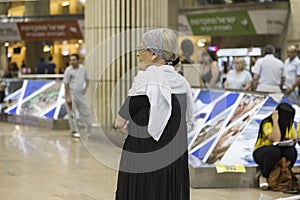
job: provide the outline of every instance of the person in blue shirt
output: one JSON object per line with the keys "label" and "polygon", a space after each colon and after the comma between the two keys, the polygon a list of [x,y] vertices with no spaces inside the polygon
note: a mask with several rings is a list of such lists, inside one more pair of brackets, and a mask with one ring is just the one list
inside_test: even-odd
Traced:
{"label": "person in blue shirt", "polygon": [[45,74],[47,67],[48,66],[47,63],[46,63],[44,58],[41,58],[40,62],[38,63],[37,64],[37,74]]}
{"label": "person in blue shirt", "polygon": [[53,58],[51,55],[48,59],[49,60],[47,64],[48,64],[47,67],[47,74],[55,74],[56,65],[53,61],[52,62]]}

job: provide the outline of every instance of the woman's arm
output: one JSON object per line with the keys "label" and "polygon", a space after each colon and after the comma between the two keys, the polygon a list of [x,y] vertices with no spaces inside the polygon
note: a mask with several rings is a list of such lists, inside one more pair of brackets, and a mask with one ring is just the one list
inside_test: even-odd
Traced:
{"label": "woman's arm", "polygon": [[208,83],[208,87],[212,87],[217,83],[219,78],[220,78],[220,73],[218,65],[219,64],[215,61],[214,60],[211,64],[212,77],[211,78],[210,82]]}
{"label": "woman's arm", "polygon": [[0,91],[4,91],[4,89],[5,89],[7,85],[5,81],[1,81],[0,86]]}
{"label": "woman's arm", "polygon": [[256,91],[258,84],[259,79],[259,75],[255,74],[253,76],[253,91]]}
{"label": "woman's arm", "polygon": [[227,79],[224,83],[224,88],[227,89],[228,89],[228,83]]}
{"label": "woman's arm", "polygon": [[243,90],[249,90],[250,89],[252,85],[252,81],[248,82],[245,86],[244,88],[243,86]]}
{"label": "woman's arm", "polygon": [[273,111],[272,117],[273,123],[273,128],[271,133],[267,136],[269,140],[273,142],[277,142],[281,140],[281,134],[278,122],[278,110],[274,110],[276,111]]}
{"label": "woman's arm", "polygon": [[120,116],[118,113],[117,115],[114,126],[116,129],[120,129],[122,131],[127,132],[127,129],[128,121]]}
{"label": "woman's arm", "polygon": [[204,81],[202,75],[199,76],[199,81],[200,87],[205,87],[206,86]]}

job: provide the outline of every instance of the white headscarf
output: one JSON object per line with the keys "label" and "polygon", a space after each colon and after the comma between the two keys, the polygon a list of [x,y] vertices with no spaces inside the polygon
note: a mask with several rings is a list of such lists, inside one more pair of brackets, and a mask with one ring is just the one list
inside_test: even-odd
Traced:
{"label": "white headscarf", "polygon": [[151,136],[157,141],[159,140],[164,130],[171,115],[172,105],[171,98],[171,94],[187,94],[187,110],[186,117],[189,127],[193,121],[193,102],[191,90],[189,85],[185,78],[175,71],[174,67],[166,65],[160,66],[154,66],[154,65],[147,68],[146,71],[139,71],[133,82],[132,88],[129,91],[128,96],[132,96],[145,95],[149,98],[150,106],[150,110],[148,127],[148,131]]}

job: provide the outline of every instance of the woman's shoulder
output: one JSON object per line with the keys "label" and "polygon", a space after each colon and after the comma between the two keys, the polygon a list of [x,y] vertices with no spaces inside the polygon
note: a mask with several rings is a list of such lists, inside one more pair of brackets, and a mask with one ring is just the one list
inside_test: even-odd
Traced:
{"label": "woman's shoulder", "polygon": [[227,76],[230,75],[228,76],[232,75],[235,75],[236,73],[234,69],[233,69],[229,70],[229,71],[227,75]]}
{"label": "woman's shoulder", "polygon": [[139,83],[143,83],[148,82],[149,79],[151,79],[150,77],[154,76],[153,75],[153,72],[149,71],[138,71],[137,75],[134,77],[134,81]]}
{"label": "woman's shoulder", "polygon": [[217,61],[212,61],[211,64],[211,66],[214,66],[218,67],[219,66]]}
{"label": "woman's shoulder", "polygon": [[244,69],[242,72],[242,73],[247,75],[251,75],[251,74],[248,70]]}

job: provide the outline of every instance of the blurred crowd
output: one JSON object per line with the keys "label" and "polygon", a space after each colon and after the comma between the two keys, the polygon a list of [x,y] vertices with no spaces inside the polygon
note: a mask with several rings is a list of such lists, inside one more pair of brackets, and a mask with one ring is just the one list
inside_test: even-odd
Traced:
{"label": "blurred crowd", "polygon": [[[270,93],[282,93],[290,100],[295,103],[297,103],[298,94],[298,90],[300,83],[300,61],[297,54],[297,50],[296,46],[292,45],[287,48],[287,58],[283,61],[275,56],[275,47],[271,45],[266,45],[263,49],[262,56],[258,58],[252,57],[251,58],[250,66],[246,67],[247,65],[244,57],[234,57],[232,64],[232,66],[225,62],[223,62],[223,67],[218,65],[216,53],[208,50],[202,50],[198,52],[196,58],[191,58],[194,53],[194,47],[192,41],[186,39],[181,42],[182,58],[181,64],[191,64],[196,68],[199,73],[199,87],[232,89],[236,90],[251,91]],[[184,74],[185,76],[189,76],[189,74]],[[184,71],[184,67],[180,68]]]}

